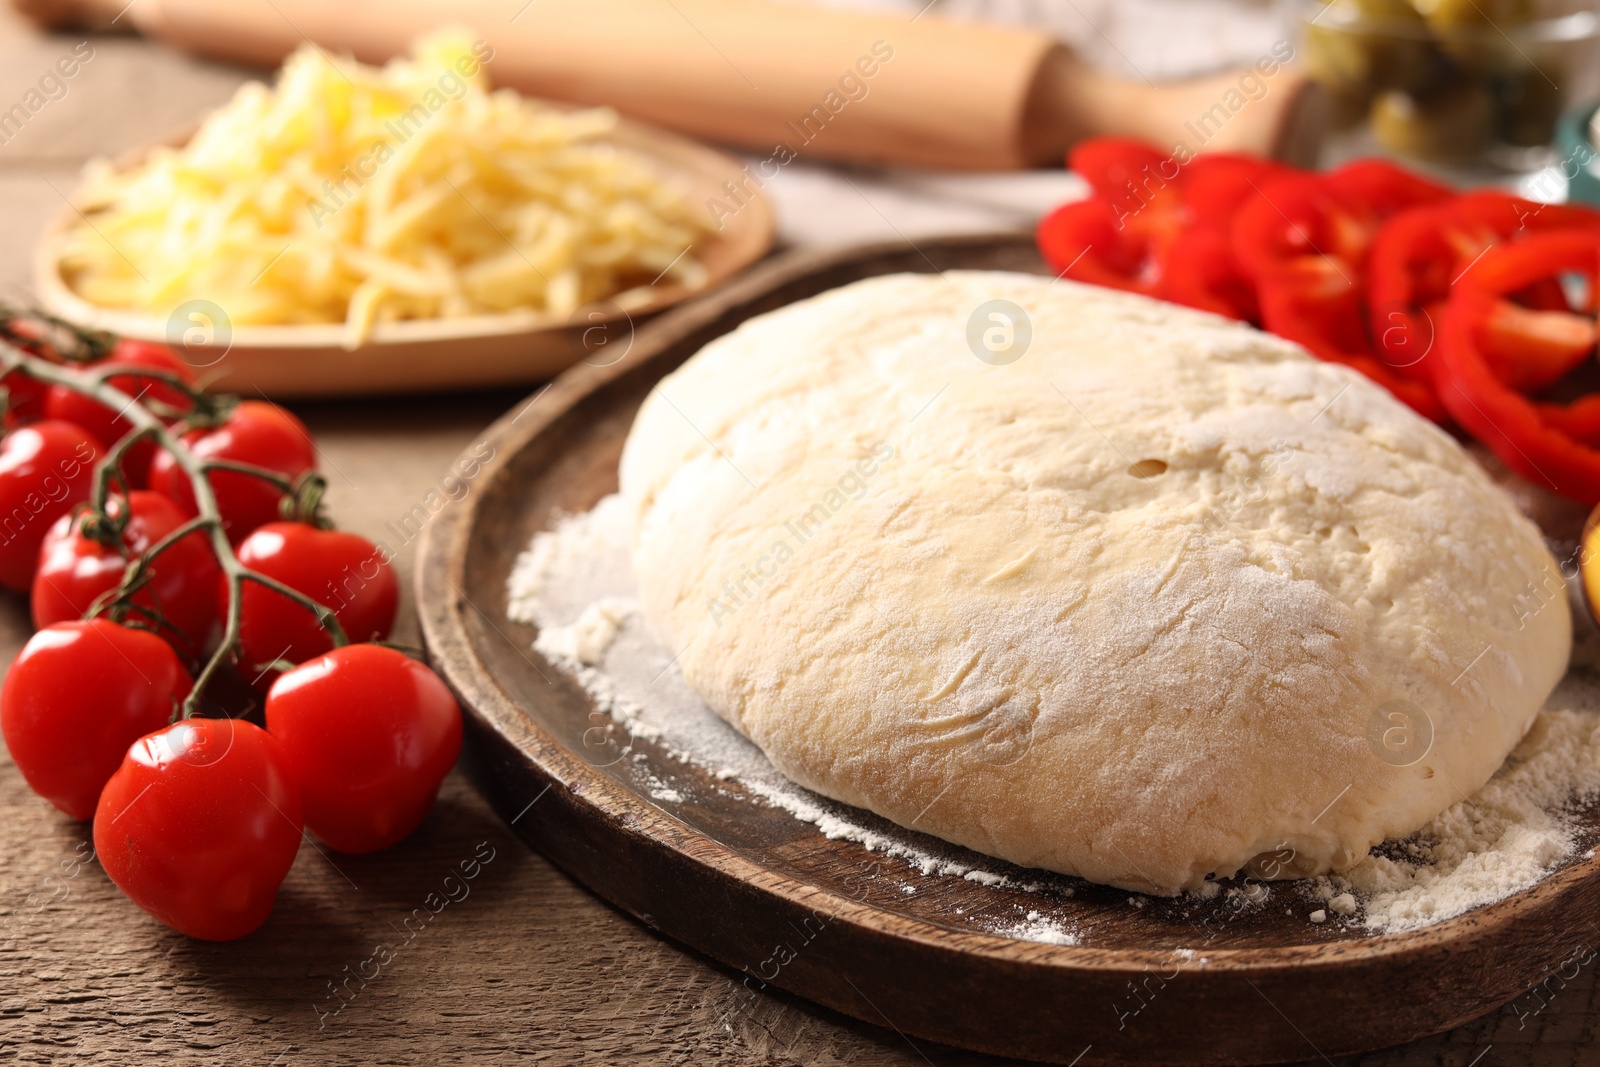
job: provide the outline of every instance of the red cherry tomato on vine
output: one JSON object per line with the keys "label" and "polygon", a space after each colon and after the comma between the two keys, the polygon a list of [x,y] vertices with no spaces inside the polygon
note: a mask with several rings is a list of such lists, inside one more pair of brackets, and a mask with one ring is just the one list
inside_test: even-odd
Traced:
{"label": "red cherry tomato on vine", "polygon": [[109,876],[128,897],[158,920],[188,936],[209,940],[231,940],[251,933],[267,919],[277,892],[297,853],[303,829],[301,793],[276,739],[246,720],[189,718],[137,740],[103,790],[93,823],[96,855]]}
{"label": "red cherry tomato on vine", "polygon": [[[314,444],[308,430],[295,416],[275,404],[257,401],[242,401],[225,423],[213,429],[192,431],[183,441],[199,459],[226,460],[265,468],[294,479],[314,469],[316,461]],[[229,540],[236,546],[256,528],[279,518],[281,491],[267,481],[241,472],[219,471],[209,476]],[[149,487],[173,500],[188,517],[198,515],[190,480],[171,454],[161,450],[151,463]]]}
{"label": "red cherry tomato on vine", "polygon": [[[4,423],[5,429],[13,429],[39,420],[44,417],[44,400],[49,388],[47,384],[18,371],[0,377],[0,384],[7,392]],[[42,332],[40,324],[25,318],[14,318],[4,322],[6,333],[16,339],[17,346],[33,354],[52,362],[59,362],[59,358],[40,339]]]}
{"label": "red cherry tomato on vine", "polygon": [[389,847],[413,832],[432,807],[440,784],[456,760],[462,741],[461,713],[451,692],[430,668],[393,649],[368,643],[341,647],[287,672],[275,682],[266,700],[267,730],[280,741],[290,765],[302,785],[307,826],[332,847],[346,853],[366,853]]}
{"label": "red cherry tomato on vine", "polygon": [[[238,546],[236,556],[243,566],[271,577],[332,609],[351,641],[383,640],[390,634],[398,606],[399,583],[385,551],[355,533],[319,529],[303,523],[274,522],[257,529]],[[240,633],[240,663],[251,676],[264,665],[278,659],[300,663],[333,649],[332,640],[310,611],[281,594],[248,580],[243,587]],[[219,584],[219,614],[225,618],[229,600],[226,581]]]}
{"label": "red cherry tomato on vine", "polygon": [[48,388],[44,383],[14,371],[0,377],[0,386],[6,389],[5,427],[9,429],[29,424],[44,417],[44,406]]}
{"label": "red cherry tomato on vine", "polygon": [[8,750],[31,788],[74,819],[92,817],[102,790],[134,740],[167,724],[191,688],[191,679],[170,646],[154,634],[98,619],[55,624],[35,634],[12,664],[0,689],[0,720]]}
{"label": "red cherry tomato on vine", "polygon": [[[137,374],[141,370],[155,370],[169,373],[192,385],[196,379],[193,370],[167,348],[146,343],[123,340],[119,343],[108,358],[87,368],[91,372],[126,368],[129,372],[114,374],[106,380],[109,384],[142,403],[157,401],[182,411],[191,406],[185,394],[166,382]],[[45,417],[73,423],[85,429],[107,451],[132,429],[131,423],[117,411],[63,385],[49,386],[43,404]],[[132,487],[144,487],[155,451],[154,442],[142,441],[130,449],[123,459],[123,469]]]}
{"label": "red cherry tomato on vine", "polygon": [[[55,622],[84,617],[99,596],[119,586],[128,564],[187,521],[170,500],[151,491],[133,490],[126,505],[120,497],[112,497],[107,506],[114,515],[129,509],[121,540],[126,553],[82,534],[86,514],[61,516],[44,537],[30,602],[35,626],[41,629]],[[182,653],[196,654],[203,645],[216,616],[215,592],[221,571],[204,533],[197,530],[165,549],[151,566],[152,579],[134,596],[134,604],[159,613],[170,625],[160,629]]]}
{"label": "red cherry tomato on vine", "polygon": [[28,591],[33,581],[41,542],[52,523],[89,497],[93,482],[93,465],[103,456],[100,447],[81,427],[57,421],[42,421],[8,432],[0,443],[0,585],[19,591]]}

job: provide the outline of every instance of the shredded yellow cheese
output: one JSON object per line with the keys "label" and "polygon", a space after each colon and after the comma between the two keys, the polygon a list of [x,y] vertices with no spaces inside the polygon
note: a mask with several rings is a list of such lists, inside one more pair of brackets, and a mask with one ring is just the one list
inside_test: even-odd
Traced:
{"label": "shredded yellow cheese", "polygon": [[82,298],[102,306],[165,314],[184,301],[203,298],[220,306],[233,324],[345,323],[350,347],[369,337],[374,322],[534,310],[565,318],[586,303],[608,298],[624,308],[638,305],[662,279],[695,287],[705,275],[692,250],[711,233],[710,221],[694,214],[681,193],[643,161],[610,143],[618,118],[608,109],[564,111],[488,86],[489,45],[454,30],[419,41],[412,54],[378,69],[305,46],[287,60],[275,88],[251,82],[206,120],[184,148],[154,150],[139,167],[121,173],[102,160],[91,164],[76,202],[84,217],[64,237],[61,275]]}

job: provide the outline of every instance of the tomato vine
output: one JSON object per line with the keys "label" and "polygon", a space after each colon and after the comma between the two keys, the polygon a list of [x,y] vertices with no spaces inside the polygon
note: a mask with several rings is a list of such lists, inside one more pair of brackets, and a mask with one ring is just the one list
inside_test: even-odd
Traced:
{"label": "tomato vine", "polygon": [[233,406],[234,398],[213,396],[175,374],[142,369],[137,376],[158,381],[183,394],[193,408],[162,413],[108,381],[125,368],[79,369],[73,366],[103,355],[97,335],[72,330],[82,345],[58,363],[20,344],[16,328],[9,324],[0,334],[8,343],[0,346],[0,380],[13,382],[19,377],[44,386],[61,386],[117,411],[133,426],[96,465],[88,523],[115,532],[126,519],[107,507],[116,488],[125,496],[129,490],[121,462],[137,443],[148,440],[169,453],[189,481],[198,515],[159,540],[128,567],[121,582],[93,611],[119,619],[131,614],[148,624],[160,625],[149,609],[132,603],[133,595],[148,581],[153,560],[194,532],[204,532],[229,587],[221,640],[202,667],[180,709],[180,718],[193,717],[200,709],[204,691],[224,663],[239,650],[244,585],[249,581],[282,595],[312,614],[337,648],[350,643],[333,610],[284,583],[241,564],[227,533],[209,475],[224,470],[265,481],[283,493],[288,513],[316,518],[324,483],[314,471],[293,479],[264,467],[227,460],[200,458],[183,442],[185,431],[217,425]]}

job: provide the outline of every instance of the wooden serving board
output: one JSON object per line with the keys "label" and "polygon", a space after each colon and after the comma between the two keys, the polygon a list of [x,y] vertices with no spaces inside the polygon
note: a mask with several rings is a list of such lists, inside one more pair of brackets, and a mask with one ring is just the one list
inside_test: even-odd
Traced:
{"label": "wooden serving board", "polygon": [[[731,967],[752,990],[774,985],[908,1037],[1063,1064],[1238,1064],[1315,1059],[1395,1044],[1448,1029],[1522,995],[1555,972],[1600,924],[1600,858],[1577,858],[1513,897],[1422,930],[1374,938],[1353,925],[1307,922],[1308,903],[1278,888],[1265,908],[1189,900],[1131,902],[1128,893],[971,857],[972,865],[1044,882],[1042,892],[990,886],[959,877],[918,875],[899,860],[823,834],[778,808],[760,806],[646,739],[631,739],[636,758],[621,758],[626,736],[599,713],[580,684],[531,650],[535,629],[506,621],[506,576],[530,537],[559,514],[581,512],[615,489],[619,452],[637,408],[654,383],[707,343],[753,316],[859,278],[900,271],[970,268],[1046,272],[1026,236],[956,238],[789,256],[640,330],[626,358],[608,367],[577,367],[490,427],[484,440],[494,453],[469,497],[441,511],[425,532],[417,576],[423,631],[437,665],[469,710],[466,768],[497,810],[525,839],[619,908]],[[1018,940],[985,932],[973,917],[1036,911],[1081,933],[1078,946]],[[682,801],[652,800],[650,780],[671,780]],[[1600,818],[1590,810],[1583,831],[1594,837]],[[918,878],[914,894],[897,883]]]}

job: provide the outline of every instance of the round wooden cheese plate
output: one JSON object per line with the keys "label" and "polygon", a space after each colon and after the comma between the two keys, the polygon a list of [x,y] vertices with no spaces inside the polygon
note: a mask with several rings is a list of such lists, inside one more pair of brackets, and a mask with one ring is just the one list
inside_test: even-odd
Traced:
{"label": "round wooden cheese plate", "polygon": [[[738,210],[721,221],[720,231],[691,250],[706,272],[703,284],[692,287],[659,278],[646,299],[627,311],[610,301],[598,301],[564,316],[532,311],[378,323],[359,345],[347,348],[344,324],[265,325],[232,323],[225,308],[205,299],[183,299],[164,315],[98,306],[81,297],[62,274],[61,256],[64,237],[85,216],[70,203],[53,219],[34,255],[35,288],[43,308],[76,325],[110,331],[124,337],[170,345],[218,390],[283,399],[458,390],[539,382],[583,360],[603,361],[600,338],[626,335],[652,315],[714,288],[766,256],[775,236],[771,203],[755,190]],[[635,156],[681,190],[691,206],[725,195],[724,184],[744,178],[740,159],[647,124],[623,119],[609,140]],[[187,129],[160,144],[181,147],[194,132]],[[126,169],[140,162],[149,148],[117,161]]]}

